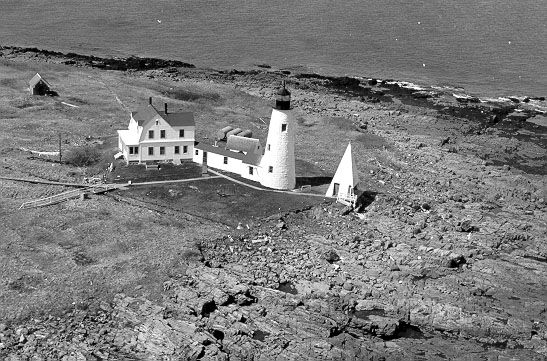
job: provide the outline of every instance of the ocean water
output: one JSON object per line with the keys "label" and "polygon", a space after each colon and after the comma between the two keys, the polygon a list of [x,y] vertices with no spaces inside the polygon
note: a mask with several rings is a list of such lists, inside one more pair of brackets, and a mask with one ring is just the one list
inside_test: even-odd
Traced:
{"label": "ocean water", "polygon": [[491,96],[516,95],[547,96],[547,0],[541,0],[419,0],[411,1],[389,0],[301,0],[297,1],[233,0],[214,1],[170,0],[0,0],[0,45],[37,46],[35,47],[89,54],[122,56],[135,55],[176,59],[202,66],[221,68],[241,67],[265,63],[277,67],[297,68],[326,74],[362,76],[410,81],[420,84],[462,87],[471,94]]}

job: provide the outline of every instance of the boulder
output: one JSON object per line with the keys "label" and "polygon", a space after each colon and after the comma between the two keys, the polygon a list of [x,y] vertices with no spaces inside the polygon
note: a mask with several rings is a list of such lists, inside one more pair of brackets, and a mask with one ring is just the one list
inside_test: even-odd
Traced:
{"label": "boulder", "polygon": [[339,261],[340,259],[339,255],[333,250],[328,250],[323,254],[323,258],[328,262],[331,263]]}
{"label": "boulder", "polygon": [[450,137],[445,137],[447,138],[443,138],[440,142],[440,145],[441,147],[449,143],[450,141]]}
{"label": "boulder", "polygon": [[459,222],[458,221],[458,225],[456,227],[456,231],[463,232],[475,232],[479,231],[479,228],[473,225],[472,224],[471,220],[467,220]]}

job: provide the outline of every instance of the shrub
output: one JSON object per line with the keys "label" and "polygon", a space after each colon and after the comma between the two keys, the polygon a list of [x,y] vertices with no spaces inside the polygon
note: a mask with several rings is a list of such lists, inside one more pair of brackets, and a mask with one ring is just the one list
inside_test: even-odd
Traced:
{"label": "shrub", "polygon": [[64,158],[65,162],[72,165],[80,167],[85,166],[89,166],[94,164],[101,160],[102,155],[96,148],[89,146],[78,147],[67,152],[66,156]]}

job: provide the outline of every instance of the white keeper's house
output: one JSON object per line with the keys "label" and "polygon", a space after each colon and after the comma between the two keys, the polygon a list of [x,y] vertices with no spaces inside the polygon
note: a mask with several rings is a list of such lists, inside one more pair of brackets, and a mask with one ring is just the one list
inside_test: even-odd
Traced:
{"label": "white keeper's house", "polygon": [[197,163],[206,165],[210,167],[238,174],[244,178],[261,183],[261,178],[262,170],[260,166],[260,161],[262,157],[262,150],[259,139],[250,138],[234,135],[229,135],[225,147],[212,145],[200,142],[195,145],[193,161]]}
{"label": "white keeper's house", "polygon": [[193,160],[195,133],[195,120],[192,112],[169,112],[166,103],[162,112],[154,107],[151,98],[147,107],[131,113],[128,129],[118,130],[118,143],[119,149],[127,163],[140,163],[166,161],[172,161],[179,164],[181,160]]}

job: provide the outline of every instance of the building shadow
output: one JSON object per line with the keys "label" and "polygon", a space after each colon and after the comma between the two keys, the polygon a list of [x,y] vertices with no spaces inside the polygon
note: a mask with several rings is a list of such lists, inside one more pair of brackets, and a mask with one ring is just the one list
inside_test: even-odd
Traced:
{"label": "building shadow", "polygon": [[296,159],[296,188],[300,188],[303,186],[309,186],[313,187],[328,184],[332,181],[333,174],[329,173],[322,169],[317,165],[301,159]]}
{"label": "building shadow", "polygon": [[328,184],[332,181],[333,176],[297,176],[296,179],[296,188],[299,188],[303,186],[309,186],[313,187]]}
{"label": "building shadow", "polygon": [[375,201],[378,192],[370,191],[364,191],[360,194],[359,194],[355,203],[355,209],[357,212],[361,212]]}

